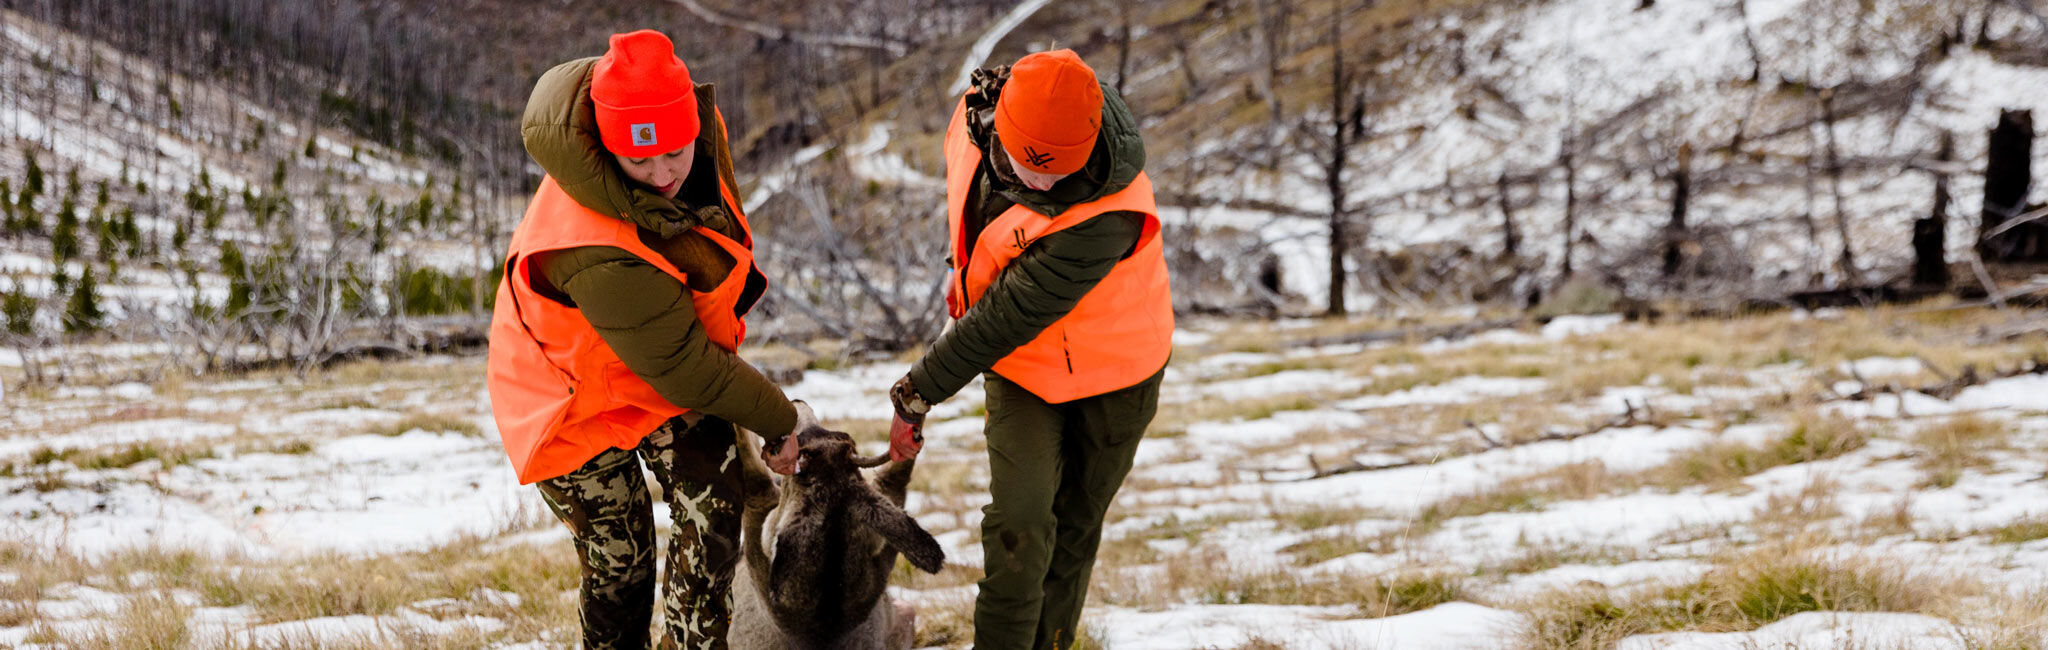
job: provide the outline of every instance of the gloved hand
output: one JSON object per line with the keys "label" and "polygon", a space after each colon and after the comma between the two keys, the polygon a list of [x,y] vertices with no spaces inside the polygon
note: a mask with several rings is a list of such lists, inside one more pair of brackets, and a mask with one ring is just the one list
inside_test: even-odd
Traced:
{"label": "gloved hand", "polygon": [[[793,475],[801,469],[800,457],[797,436],[793,433],[782,436],[779,442],[769,442],[762,451],[763,460],[770,470],[778,474],[787,475]],[[767,446],[777,447],[772,452]]]}
{"label": "gloved hand", "polygon": [[893,461],[902,461],[915,458],[921,450],[923,442],[922,429],[926,416],[932,405],[919,396],[907,374],[890,388],[890,396],[895,412],[891,427],[890,443],[890,456]]}

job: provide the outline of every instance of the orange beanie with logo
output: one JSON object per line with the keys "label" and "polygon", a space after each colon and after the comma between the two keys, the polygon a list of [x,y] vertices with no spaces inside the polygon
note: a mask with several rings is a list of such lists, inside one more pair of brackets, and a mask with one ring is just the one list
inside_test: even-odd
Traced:
{"label": "orange beanie with logo", "polygon": [[675,55],[672,40],[654,29],[611,35],[607,53],[593,66],[591,92],[601,141],[609,152],[631,158],[645,158],[672,152],[694,141],[700,130],[694,87],[685,64]]}
{"label": "orange beanie with logo", "polygon": [[1070,48],[1027,55],[1012,66],[1010,77],[1003,87],[994,115],[995,129],[1004,149],[1018,162],[1035,171],[1047,174],[1067,174],[1081,169],[1088,159],[1100,130],[1100,115],[1103,99],[1095,73]]}

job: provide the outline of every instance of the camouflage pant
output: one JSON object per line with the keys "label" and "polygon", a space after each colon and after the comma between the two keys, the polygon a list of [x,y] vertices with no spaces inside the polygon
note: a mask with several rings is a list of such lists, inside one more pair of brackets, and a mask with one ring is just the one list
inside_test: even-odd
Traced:
{"label": "camouflage pant", "polygon": [[731,609],[731,585],[738,557],[742,476],[733,424],[707,416],[692,427],[674,418],[646,437],[636,449],[609,449],[576,471],[537,484],[555,516],[571,528],[582,563],[581,615],[586,649],[647,648],[655,589],[654,526],[650,494],[637,456],[659,480],[671,515],[662,605],[666,620],[660,648],[725,648]]}

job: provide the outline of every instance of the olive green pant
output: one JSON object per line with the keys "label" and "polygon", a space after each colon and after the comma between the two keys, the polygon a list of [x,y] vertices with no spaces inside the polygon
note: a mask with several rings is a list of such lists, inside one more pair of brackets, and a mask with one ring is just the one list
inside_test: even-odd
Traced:
{"label": "olive green pant", "polygon": [[1071,648],[1090,583],[1106,512],[1132,465],[1137,446],[1156,412],[1163,372],[1129,388],[1061,404],[1049,404],[1021,387],[991,373],[986,375],[987,419],[985,430],[990,461],[991,503],[985,507],[982,528],[986,565],[975,608],[975,646],[977,650]]}
{"label": "olive green pant", "polygon": [[733,424],[706,416],[692,427],[679,418],[669,420],[633,449],[609,449],[570,474],[536,483],[554,515],[570,528],[581,563],[580,608],[584,648],[647,650],[655,595],[655,528],[650,495],[640,463],[655,474],[670,508],[671,521],[662,602],[665,618],[660,648],[724,648],[730,622],[732,582],[738,557],[742,476]]}

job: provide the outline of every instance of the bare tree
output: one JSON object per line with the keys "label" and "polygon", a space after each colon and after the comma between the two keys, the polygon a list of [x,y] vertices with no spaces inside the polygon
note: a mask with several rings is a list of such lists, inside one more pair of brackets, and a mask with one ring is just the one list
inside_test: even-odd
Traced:
{"label": "bare tree", "polygon": [[1512,185],[1508,171],[1503,169],[1496,181],[1498,207],[1502,216],[1502,230],[1503,234],[1502,259],[1511,262],[1519,258],[1521,237],[1520,230],[1514,212],[1516,205],[1512,195]]}
{"label": "bare tree", "polygon": [[2035,135],[2031,110],[2003,110],[1995,127],[1988,134],[1983,206],[1980,218],[1977,248],[1985,260],[1995,262],[2014,261],[2048,256],[2048,229],[2036,224],[2013,224],[2026,210],[2026,199],[2032,189],[2032,154]]}
{"label": "bare tree", "polygon": [[[805,173],[777,198],[759,209],[789,215],[778,223],[763,222],[757,237],[759,257],[778,261],[763,270],[770,273],[769,296],[762,306],[778,317],[793,311],[815,325],[819,333],[848,341],[855,351],[902,351],[936,336],[948,314],[944,306],[943,229],[931,228],[932,221],[908,216],[930,213],[931,205],[907,190],[852,183],[844,162]],[[808,337],[796,336],[778,339],[798,346]]]}
{"label": "bare tree", "polygon": [[1945,167],[1954,160],[1954,140],[1952,132],[1943,131],[1940,136],[1933,173],[1934,181],[1933,207],[1929,215],[1915,221],[1913,233],[1913,246],[1915,253],[1913,284],[1918,286],[1946,288],[1951,279],[1946,261],[1946,243],[1947,215],[1951,198],[1949,172]]}
{"label": "bare tree", "polygon": [[1578,190],[1578,159],[1576,138],[1569,134],[1564,137],[1560,146],[1559,165],[1564,173],[1564,187],[1565,193],[1561,224],[1563,243],[1560,266],[1560,279],[1567,280],[1574,275],[1574,251],[1576,240],[1579,201]]}
{"label": "bare tree", "polygon": [[1328,222],[1329,264],[1328,315],[1343,315],[1347,313],[1346,294],[1347,271],[1345,262],[1352,243],[1348,179],[1353,149],[1367,138],[1365,122],[1365,97],[1352,70],[1347,64],[1343,36],[1343,7],[1338,5],[1329,20],[1330,76],[1328,114],[1303,119],[1296,129],[1297,142],[1316,159],[1322,183],[1329,195]]}
{"label": "bare tree", "polygon": [[1837,262],[1837,269],[1845,283],[1853,285],[1857,282],[1860,275],[1856,267],[1841,183],[1843,168],[1838,151],[1835,128],[1836,120],[1834,87],[1820,90],[1819,97],[1826,136],[1825,164],[1835,211],[1836,228],[1841,247]]}
{"label": "bare tree", "polygon": [[1665,249],[1663,255],[1662,273],[1667,280],[1677,275],[1686,257],[1684,250],[1688,240],[1687,210],[1692,190],[1692,149],[1690,143],[1681,143],[1677,150],[1676,166],[1672,178],[1673,192],[1671,215],[1665,229]]}

